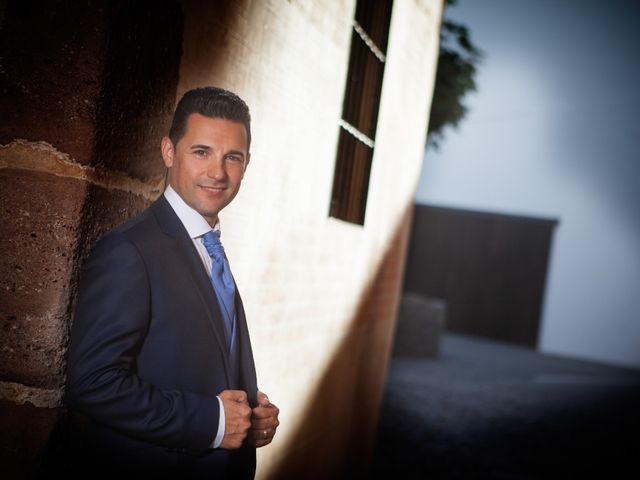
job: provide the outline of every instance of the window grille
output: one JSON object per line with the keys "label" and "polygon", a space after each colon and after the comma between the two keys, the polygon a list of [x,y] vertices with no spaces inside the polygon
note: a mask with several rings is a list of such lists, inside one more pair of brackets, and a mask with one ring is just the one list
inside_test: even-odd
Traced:
{"label": "window grille", "polygon": [[339,136],[330,212],[330,216],[361,225],[364,221],[372,158],[375,147],[375,139],[378,113],[384,70],[392,5],[392,0],[369,1],[365,0],[358,0],[353,26],[349,64]]}

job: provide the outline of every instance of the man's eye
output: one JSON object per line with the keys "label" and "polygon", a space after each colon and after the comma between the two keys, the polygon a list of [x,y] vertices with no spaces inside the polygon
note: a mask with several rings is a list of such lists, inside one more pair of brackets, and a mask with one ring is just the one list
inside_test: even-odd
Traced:
{"label": "man's eye", "polygon": [[226,160],[234,163],[238,163],[242,162],[242,157],[232,155],[226,157]]}
{"label": "man's eye", "polygon": [[194,153],[198,156],[206,156],[207,154],[208,153],[204,150],[196,150]]}

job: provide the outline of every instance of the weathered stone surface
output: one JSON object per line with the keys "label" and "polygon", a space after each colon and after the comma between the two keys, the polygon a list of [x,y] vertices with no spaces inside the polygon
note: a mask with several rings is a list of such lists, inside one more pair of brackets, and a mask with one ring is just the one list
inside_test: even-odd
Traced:
{"label": "weathered stone surface", "polygon": [[28,404],[22,405],[17,405],[11,402],[0,400],[0,462],[3,478],[33,478],[39,465],[41,457],[46,447],[51,434],[57,423],[64,414],[63,409],[45,408],[38,408]]}
{"label": "weathered stone surface", "polygon": [[120,190],[112,190],[88,185],[85,181],[61,177],[40,172],[2,169],[0,173],[0,201],[3,221],[0,225],[0,247],[3,253],[0,264],[3,274],[0,280],[0,327],[2,334],[0,341],[0,380],[45,389],[57,389],[63,384],[68,331],[69,303],[74,294],[80,264],[97,239],[106,232],[144,209],[150,202],[142,197]]}
{"label": "weathered stone surface", "polygon": [[35,172],[4,169],[0,171],[0,203],[2,207],[0,229],[0,250],[4,253],[0,259],[0,268],[3,273],[0,279],[0,352],[2,359],[0,363],[0,380],[19,383],[40,388],[57,388],[62,382],[67,331],[67,309],[70,293],[73,289],[74,254],[79,231],[79,219],[86,192],[86,182]]}
{"label": "weathered stone surface", "polygon": [[0,55],[2,62],[0,73],[0,109],[3,119],[0,129],[0,143],[7,143],[16,138],[45,141],[84,164],[90,163],[94,146],[95,128],[106,51],[108,20],[106,1],[92,0],[77,2],[57,1],[43,6],[39,1],[11,0],[6,3],[0,36]]}
{"label": "weathered stone surface", "polygon": [[4,119],[0,128],[0,144],[21,138],[32,141],[45,141],[83,165],[93,165],[128,174],[144,181],[156,180],[164,173],[159,153],[160,138],[167,133],[175,101],[181,52],[183,20],[180,7],[172,0],[145,2],[87,0],[80,2],[56,1],[44,8],[37,2],[25,0],[7,2],[0,34],[0,56],[3,60],[0,72],[0,110]]}
{"label": "weathered stone surface", "polygon": [[63,388],[46,389],[34,387],[29,387],[19,383],[0,381],[0,399],[7,400],[17,404],[22,404],[29,403],[35,406],[45,408],[55,408],[61,405],[63,393]]}
{"label": "weathered stone surface", "polygon": [[109,14],[110,18],[110,33],[103,84],[98,112],[95,153],[95,164],[112,171],[120,171],[144,181],[154,180],[163,175],[164,169],[160,154],[160,140],[168,131],[175,102],[182,43],[182,33],[183,23],[181,10],[174,0],[159,1],[111,2]]}
{"label": "weathered stone surface", "polygon": [[94,245],[103,235],[122,223],[144,210],[151,202],[143,197],[119,190],[110,190],[93,185],[89,188],[83,213],[82,224],[80,228],[80,243],[78,249],[79,268]]}
{"label": "weathered stone surface", "polygon": [[33,171],[85,181],[93,185],[99,186],[108,190],[120,190],[141,196],[147,199],[155,199],[164,188],[164,175],[152,183],[146,183],[131,177],[121,172],[108,170],[104,168],[82,165],[75,162],[67,155],[57,150],[46,142],[34,142],[18,139],[4,146],[0,144],[0,168],[27,171]]}

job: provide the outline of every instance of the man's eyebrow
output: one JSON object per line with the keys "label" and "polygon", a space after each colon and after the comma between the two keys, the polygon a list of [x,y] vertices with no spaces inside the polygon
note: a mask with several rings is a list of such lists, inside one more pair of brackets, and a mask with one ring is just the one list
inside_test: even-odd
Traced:
{"label": "man's eyebrow", "polygon": [[227,152],[226,151],[226,155],[236,155],[241,156],[244,160],[245,154],[243,151],[239,150],[231,150]]}
{"label": "man's eyebrow", "polygon": [[193,145],[189,148],[192,150],[211,150],[211,147],[207,145],[197,144],[195,145]]}

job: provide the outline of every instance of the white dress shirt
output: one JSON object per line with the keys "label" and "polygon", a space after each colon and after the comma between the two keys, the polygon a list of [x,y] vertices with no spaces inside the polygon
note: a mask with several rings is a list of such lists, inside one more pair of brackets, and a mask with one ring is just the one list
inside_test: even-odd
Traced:
{"label": "white dress shirt", "polygon": [[[171,186],[168,186],[163,194],[184,226],[192,240],[195,248],[209,277],[211,276],[212,260],[202,242],[203,235],[212,230],[212,228],[202,215],[185,203],[183,199],[173,190]],[[213,442],[210,448],[218,448],[222,442],[225,430],[225,415],[222,400],[217,396],[219,404],[219,420],[217,433]],[[213,230],[220,230],[220,225],[218,221]]]}

